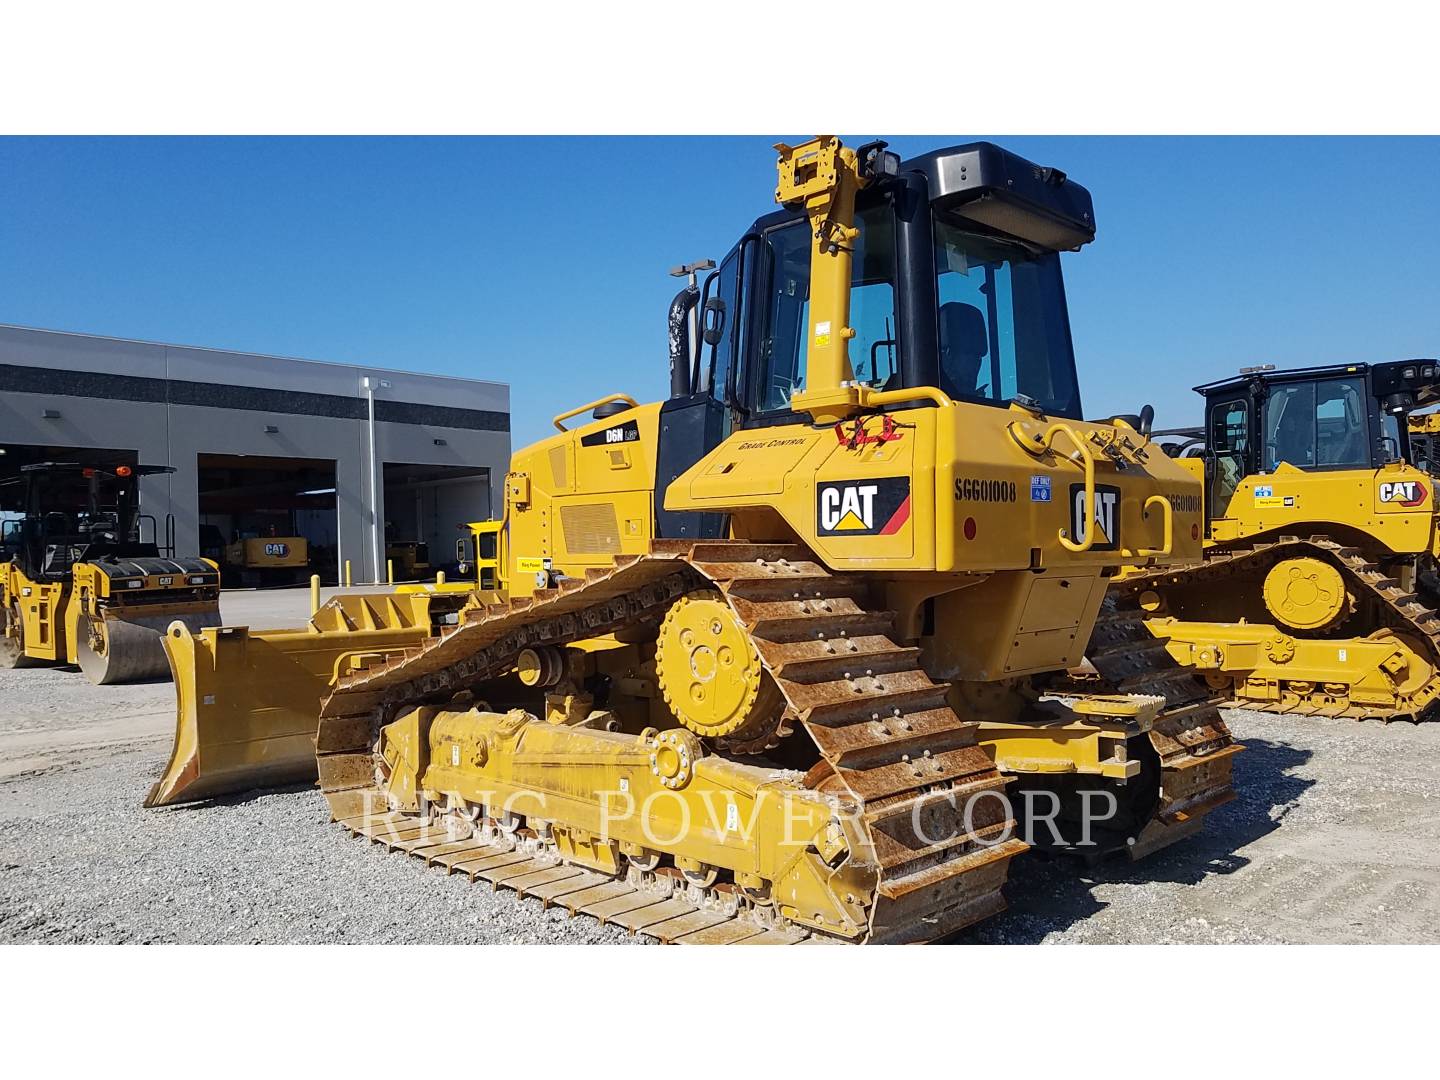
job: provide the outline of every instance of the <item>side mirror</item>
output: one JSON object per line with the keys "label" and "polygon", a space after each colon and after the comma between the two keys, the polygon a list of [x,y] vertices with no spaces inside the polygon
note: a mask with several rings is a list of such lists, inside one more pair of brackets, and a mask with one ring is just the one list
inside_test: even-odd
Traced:
{"label": "side mirror", "polygon": [[469,542],[464,538],[458,538],[455,542],[455,553],[456,561],[462,563],[468,562],[469,556]]}
{"label": "side mirror", "polygon": [[724,301],[717,297],[711,297],[704,304],[702,337],[705,344],[713,347],[719,344],[723,336],[726,318],[726,306]]}

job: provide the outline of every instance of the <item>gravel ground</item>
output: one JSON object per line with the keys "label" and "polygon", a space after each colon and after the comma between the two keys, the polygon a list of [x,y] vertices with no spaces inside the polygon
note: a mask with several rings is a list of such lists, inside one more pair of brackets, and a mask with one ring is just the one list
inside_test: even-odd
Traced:
{"label": "gravel ground", "polygon": [[[169,683],[95,688],[72,669],[0,670],[0,942],[271,942],[634,943],[627,933],[495,892],[352,838],[327,822],[323,800],[310,787],[192,807],[144,811],[139,802],[165,763],[174,720]],[[1206,832],[1135,865],[1119,859],[1088,870],[1069,860],[1046,861],[1032,854],[1013,863],[1009,912],[961,935],[963,941],[987,943],[1086,942],[1440,942],[1440,726],[1294,719],[1231,711],[1230,726],[1249,749],[1234,760],[1238,799],[1211,815]],[[277,599],[226,597],[226,620],[244,621],[263,604],[268,617]]]}
{"label": "gravel ground", "polygon": [[1007,892],[1012,907],[1003,917],[970,929],[964,939],[977,942],[1220,943],[1440,943],[1440,725],[1289,718],[1230,709],[1226,719],[1247,750],[1233,758],[1237,799],[1210,815],[1204,832],[1136,864],[1118,858],[1088,872],[1067,861],[1016,860]]}

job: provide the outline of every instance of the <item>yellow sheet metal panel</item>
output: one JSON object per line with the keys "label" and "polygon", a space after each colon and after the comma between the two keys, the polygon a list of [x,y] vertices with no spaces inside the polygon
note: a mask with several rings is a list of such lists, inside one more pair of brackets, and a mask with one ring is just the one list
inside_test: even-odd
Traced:
{"label": "yellow sheet metal panel", "polygon": [[15,563],[0,564],[0,587],[0,601],[6,608],[5,630],[6,636],[5,655],[13,659],[26,658],[38,661],[63,661],[65,657],[65,638],[63,620],[71,586],[70,580],[50,583],[32,581]]}
{"label": "yellow sheet metal panel", "polygon": [[[667,488],[665,506],[672,510],[729,510],[751,508],[773,514],[836,569],[978,572],[1039,567],[1114,566],[1139,551],[1162,548],[1166,532],[1163,515],[1146,501],[1161,496],[1170,507],[1172,551],[1145,560],[1156,566],[1196,561],[1200,556],[1201,511],[1200,484],[1194,473],[1152,448],[1147,454],[1116,442],[1116,429],[1094,424],[1069,423],[1079,440],[1096,446],[1092,513],[1084,508],[1085,472],[1062,444],[1036,452],[1025,449],[1030,413],[962,403],[939,408],[908,409],[869,418],[857,433],[854,420],[820,432],[803,424],[736,432]],[[1063,539],[1082,533],[1087,520],[1098,522],[1097,536],[1085,552],[1067,550]]]}
{"label": "yellow sheet metal panel", "polygon": [[1223,517],[1211,523],[1211,538],[1219,543],[1286,533],[1307,535],[1343,529],[1368,537],[1376,546],[1392,553],[1411,553],[1429,550],[1434,540],[1436,507],[1431,476],[1401,462],[1375,470],[1308,471],[1281,463],[1273,473],[1246,477],[1240,481]]}
{"label": "yellow sheet metal panel", "polygon": [[660,404],[647,404],[582,424],[515,453],[507,483],[507,583],[519,595],[528,595],[550,571],[581,577],[587,568],[608,566],[618,554],[638,554],[648,550],[653,535],[655,462]]}

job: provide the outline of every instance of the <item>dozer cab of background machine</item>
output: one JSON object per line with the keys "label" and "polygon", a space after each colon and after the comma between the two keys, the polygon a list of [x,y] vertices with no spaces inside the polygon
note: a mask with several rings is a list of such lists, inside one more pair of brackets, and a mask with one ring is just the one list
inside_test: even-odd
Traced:
{"label": "dozer cab of background machine", "polygon": [[[0,612],[3,616],[0,664],[13,667],[29,662],[76,663],[93,683],[106,684],[163,676],[168,669],[159,634],[171,621],[182,620],[194,629],[219,624],[217,567],[203,560],[161,557],[153,520],[140,514],[136,487],[139,476],[171,471],[170,466],[118,465],[113,470],[73,463],[48,462],[23,466],[18,476],[0,486],[0,496],[25,516],[8,524],[7,561],[0,564]],[[143,522],[150,521],[151,540],[142,539]]]}
{"label": "dozer cab of background machine", "polygon": [[1384,718],[1428,715],[1440,692],[1433,563],[1440,546],[1434,480],[1415,460],[1418,445],[1407,414],[1440,401],[1440,366],[1432,359],[1276,371],[1266,367],[1196,388],[1205,398],[1205,426],[1170,444],[1182,462],[1205,479],[1206,559],[1183,573],[1126,572],[1117,589],[1151,616],[1150,629],[1168,641],[1173,658],[1204,673],[1211,686],[1239,704],[1273,711]]}
{"label": "dozer cab of background machine", "polygon": [[[1117,565],[1193,562],[1200,552],[1199,482],[1128,423],[1083,421],[1058,255],[1094,237],[1089,193],[1063,176],[981,142],[900,161],[877,142],[853,151],[824,136],[798,147],[779,146],[779,211],[756,221],[700,289],[684,289],[671,306],[671,396],[647,405],[618,392],[555,417],[556,434],[513,455],[499,537],[502,593],[475,597],[453,622],[384,657],[352,650],[325,683],[315,739],[320,781],[336,821],[444,865],[672,940],[797,939],[813,932],[845,940],[905,941],[937,938],[999,910],[1009,860],[1021,852],[998,764],[1070,807],[1095,792],[1113,795],[1113,843],[1152,846],[1185,833],[1228,794],[1230,739],[1213,708],[1168,718],[1163,697],[1112,695],[1063,705],[1034,693],[1028,678],[1078,663]],[[181,699],[180,740],[226,712],[232,745],[254,731],[259,709],[237,714],[223,701],[252,684],[255,633],[227,644],[225,629],[167,638]],[[349,632],[315,625],[295,637],[293,660],[344,645]],[[205,736],[187,760],[207,780]],[[165,780],[151,802],[189,797]],[[701,341],[685,328],[698,307]]]}
{"label": "dozer cab of background machine", "polygon": [[1413,413],[1407,417],[1407,430],[1409,438],[1410,451],[1408,458],[1415,466],[1433,475],[1440,475],[1440,447],[1437,447],[1437,436],[1440,436],[1440,411],[1427,411],[1422,413]]}

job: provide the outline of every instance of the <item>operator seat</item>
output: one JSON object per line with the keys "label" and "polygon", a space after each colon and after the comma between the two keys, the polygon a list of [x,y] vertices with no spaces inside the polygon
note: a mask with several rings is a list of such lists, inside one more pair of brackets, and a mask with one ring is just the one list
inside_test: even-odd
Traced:
{"label": "operator seat", "polygon": [[941,388],[951,394],[973,398],[979,392],[977,384],[983,358],[989,353],[989,345],[985,316],[978,308],[962,302],[952,301],[941,305],[939,309],[939,331]]}

